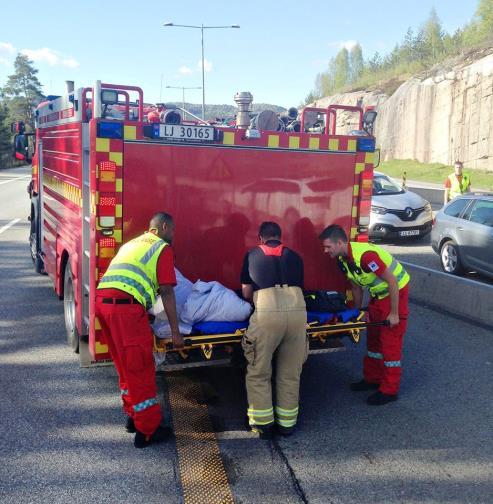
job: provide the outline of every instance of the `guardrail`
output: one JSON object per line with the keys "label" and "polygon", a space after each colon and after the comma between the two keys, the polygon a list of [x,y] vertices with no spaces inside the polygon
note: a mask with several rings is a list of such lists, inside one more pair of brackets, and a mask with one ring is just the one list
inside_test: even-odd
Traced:
{"label": "guardrail", "polygon": [[473,280],[452,275],[402,261],[400,261],[411,275],[410,290],[410,298],[445,312],[463,317],[484,325],[493,326],[493,285],[484,284]]}

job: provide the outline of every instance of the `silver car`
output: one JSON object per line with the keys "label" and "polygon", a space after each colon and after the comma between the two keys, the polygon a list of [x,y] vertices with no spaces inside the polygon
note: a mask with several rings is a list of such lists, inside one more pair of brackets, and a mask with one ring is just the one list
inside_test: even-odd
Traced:
{"label": "silver car", "polygon": [[374,175],[369,230],[369,239],[391,239],[413,237],[422,237],[430,233],[432,225],[432,209],[430,203],[417,194],[404,189],[384,174],[375,171]]}
{"label": "silver car", "polygon": [[457,275],[473,270],[486,276],[493,278],[493,194],[481,193],[468,193],[454,199],[436,213],[431,236],[431,244],[433,249],[440,257],[442,267],[445,272]]}

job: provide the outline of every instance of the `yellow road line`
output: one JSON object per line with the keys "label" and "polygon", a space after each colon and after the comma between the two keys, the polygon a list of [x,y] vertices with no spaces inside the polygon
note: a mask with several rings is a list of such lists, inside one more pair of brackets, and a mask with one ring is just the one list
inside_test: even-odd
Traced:
{"label": "yellow road line", "polygon": [[182,375],[169,375],[165,378],[168,384],[169,397],[177,450],[180,475],[185,504],[235,504],[229,484],[216,437],[213,431],[206,404],[199,404],[196,399],[201,396],[200,384],[197,379]]}

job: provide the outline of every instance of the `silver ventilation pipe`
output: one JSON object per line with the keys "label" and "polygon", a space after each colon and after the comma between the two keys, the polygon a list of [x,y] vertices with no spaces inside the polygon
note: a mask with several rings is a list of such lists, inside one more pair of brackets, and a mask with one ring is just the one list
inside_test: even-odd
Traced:
{"label": "silver ventilation pipe", "polygon": [[238,111],[236,120],[236,124],[237,128],[248,128],[250,124],[250,114],[249,112],[250,106],[253,101],[253,95],[249,92],[239,92],[235,94],[234,99],[238,107]]}

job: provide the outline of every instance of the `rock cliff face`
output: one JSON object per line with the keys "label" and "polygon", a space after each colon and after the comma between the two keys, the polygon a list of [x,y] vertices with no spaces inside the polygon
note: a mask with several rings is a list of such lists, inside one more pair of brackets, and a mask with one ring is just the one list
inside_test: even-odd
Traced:
{"label": "rock cliff face", "polygon": [[[327,97],[317,101],[315,106],[324,107],[331,103],[338,103],[355,105],[358,99],[363,99],[363,106],[375,105],[378,111],[375,134],[382,151],[382,159],[415,159],[422,162],[435,162],[451,164],[457,159],[462,160],[467,168],[487,170],[493,172],[493,53],[471,63],[462,63],[434,73],[433,77],[413,78],[405,82],[390,96],[375,92],[355,92]],[[353,129],[354,125],[346,124],[346,128]],[[348,122],[343,117],[340,122]]]}

